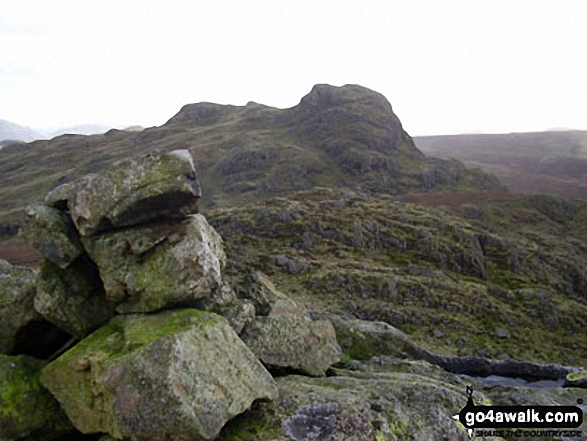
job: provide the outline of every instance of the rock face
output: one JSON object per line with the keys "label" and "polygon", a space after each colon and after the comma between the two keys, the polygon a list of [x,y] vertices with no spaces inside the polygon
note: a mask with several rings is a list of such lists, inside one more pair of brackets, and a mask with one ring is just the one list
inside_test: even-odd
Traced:
{"label": "rock face", "polygon": [[54,398],[41,384],[39,380],[39,372],[46,363],[27,356],[12,356],[0,355],[0,440],[14,440],[21,439],[45,441],[56,440],[63,436],[70,434],[74,429]]}
{"label": "rock face", "polygon": [[228,420],[247,409],[256,398],[276,398],[276,388],[270,375],[238,337],[223,318],[212,313],[187,309],[150,315],[118,316],[44,369],[41,378],[43,383],[56,397],[75,426],[83,433],[107,432],[117,438],[125,437],[148,440],[180,440],[213,439]]}
{"label": "rock face", "polygon": [[84,244],[92,260],[97,264],[104,286],[107,299],[119,313],[138,312],[149,312],[180,305],[194,306],[197,300],[211,295],[222,288],[221,271],[225,264],[225,258],[221,238],[202,215],[192,215],[181,221],[171,221],[154,223],[129,229],[118,230],[83,239]]}
{"label": "rock face", "polygon": [[80,234],[86,236],[112,228],[138,224],[159,218],[178,215],[183,216],[198,212],[198,203],[200,196],[200,188],[191,156],[186,150],[177,150],[169,153],[144,155],[138,159],[124,160],[104,173],[88,175],[73,183],[64,184],[53,191],[45,198],[48,205],[60,208],[66,206]]}

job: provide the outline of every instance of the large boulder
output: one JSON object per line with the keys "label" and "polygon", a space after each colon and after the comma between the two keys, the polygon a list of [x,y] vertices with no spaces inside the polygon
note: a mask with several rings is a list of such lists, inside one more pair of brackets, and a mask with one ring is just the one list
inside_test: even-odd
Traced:
{"label": "large boulder", "polygon": [[238,293],[253,303],[258,316],[248,324],[240,335],[243,340],[266,366],[272,369],[297,371],[313,376],[324,376],[328,368],[340,360],[341,352],[332,323],[324,320],[312,321],[308,315],[306,308],[278,290],[265,274],[258,271],[250,271],[245,278],[245,282]]}
{"label": "large boulder", "polygon": [[330,321],[313,321],[306,317],[299,317],[288,315],[276,315],[264,317],[257,317],[246,327],[241,336],[245,343],[261,361],[271,369],[284,370],[293,370],[313,376],[324,376],[328,368],[339,361],[341,357],[341,350],[337,342],[334,329]]}
{"label": "large boulder", "polygon": [[46,204],[59,209],[68,209],[74,223],[82,236],[88,236],[104,230],[138,224],[169,216],[182,216],[197,213],[199,200],[201,192],[191,156],[187,150],[178,150],[167,153],[151,153],[135,159],[128,159],[117,162],[104,173],[87,175],[75,181],[61,185],[46,196]]}
{"label": "large boulder", "polygon": [[67,214],[54,208],[40,204],[27,206],[20,234],[27,242],[31,246],[37,249],[43,256],[54,264],[63,269],[73,262],[76,258],[84,254],[84,250],[75,227]]}
{"label": "large boulder", "polygon": [[83,338],[108,321],[113,315],[114,311],[107,301],[99,274],[94,263],[84,254],[71,263],[65,270],[46,259],[42,261],[37,283],[37,294],[34,300],[35,309],[50,322],[64,331],[78,338]]}
{"label": "large boulder", "polygon": [[46,441],[56,440],[74,431],[73,427],[55,399],[51,395],[41,384],[39,380],[39,372],[45,366],[45,362],[26,356],[12,356],[0,355],[0,440],[15,440],[20,439]]}
{"label": "large boulder", "polygon": [[106,297],[119,313],[150,312],[177,306],[197,306],[197,302],[209,297],[222,295],[221,271],[225,264],[225,257],[221,238],[201,214],[196,214],[181,220],[159,222],[82,238],[84,245],[92,259],[97,265],[105,290]]}
{"label": "large boulder", "polygon": [[249,408],[255,399],[275,399],[277,392],[274,380],[252,353],[242,342],[224,319],[216,314],[192,309],[185,309],[154,314],[117,316],[106,325],[82,341],[43,370],[41,380],[57,399],[74,425],[83,433],[107,433],[115,437],[146,440],[213,440],[227,421]]}

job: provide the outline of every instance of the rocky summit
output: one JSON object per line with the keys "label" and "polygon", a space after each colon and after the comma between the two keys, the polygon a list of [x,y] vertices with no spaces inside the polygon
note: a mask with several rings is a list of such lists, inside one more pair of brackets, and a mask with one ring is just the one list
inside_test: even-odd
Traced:
{"label": "rocky summit", "polygon": [[[198,180],[207,192],[201,208],[234,207],[289,192],[311,189],[316,186],[349,188],[373,193],[398,194],[413,191],[472,189],[498,190],[503,188],[497,179],[478,170],[468,169],[457,161],[425,157],[403,128],[387,99],[378,92],[356,85],[337,86],[317,85],[293,108],[279,109],[251,102],[244,106],[199,103],[186,105],[165,124],[138,132],[115,130],[97,136],[65,135],[24,145],[9,146],[0,150],[0,187],[5,189],[0,208],[0,225],[19,223],[21,210],[27,202],[41,199],[59,183],[66,183],[82,178],[75,186],[65,185],[49,196],[48,205],[71,204],[70,214],[82,235],[135,221],[136,217],[160,213],[165,199],[157,198],[157,192],[174,192],[174,201],[188,211],[200,189],[193,186],[190,162],[173,155],[150,172],[157,174],[170,166],[182,171],[173,182],[158,181],[157,185],[143,189],[140,179],[152,179],[141,175],[131,157],[148,152],[184,149],[190,152],[198,169]],[[117,193],[128,172],[137,180],[128,183],[126,196]],[[118,160],[128,161],[117,177],[108,168]]]}

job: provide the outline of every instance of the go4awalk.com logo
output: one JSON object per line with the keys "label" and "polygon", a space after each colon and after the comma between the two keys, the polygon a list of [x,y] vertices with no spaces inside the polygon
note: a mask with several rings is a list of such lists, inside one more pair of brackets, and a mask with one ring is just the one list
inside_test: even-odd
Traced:
{"label": "go4awalk.com logo", "polygon": [[[583,413],[580,407],[572,406],[476,406],[472,400],[473,389],[467,385],[467,403],[459,413],[452,418],[459,421],[468,431],[469,436],[499,436],[505,438],[528,437],[566,437],[573,438],[582,436],[582,431],[577,429],[583,422]],[[582,399],[577,401],[582,404]]]}

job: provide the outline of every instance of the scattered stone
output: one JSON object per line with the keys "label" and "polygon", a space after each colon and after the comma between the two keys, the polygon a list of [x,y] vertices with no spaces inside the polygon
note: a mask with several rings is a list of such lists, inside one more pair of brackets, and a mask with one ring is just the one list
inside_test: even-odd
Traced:
{"label": "scattered stone", "polygon": [[118,316],[46,367],[42,372],[41,381],[55,396],[74,425],[83,433],[107,433],[116,438],[189,440],[196,439],[214,439],[227,421],[249,408],[255,399],[272,399],[277,397],[274,381],[270,375],[238,337],[223,318],[216,314],[190,309],[155,314]]}
{"label": "scattered stone", "polygon": [[151,153],[135,159],[128,159],[117,162],[104,173],[87,175],[75,181],[61,185],[47,195],[46,204],[62,210],[67,208],[81,236],[87,236],[113,228],[139,224],[169,216],[183,216],[198,213],[198,204],[201,192],[191,156],[187,150],[178,150],[168,153]]}
{"label": "scattered stone", "polygon": [[73,427],[59,406],[57,402],[41,384],[39,380],[39,372],[44,366],[45,362],[26,356],[14,356],[0,355],[0,440],[15,440],[20,439],[46,441],[58,440],[74,431]]}
{"label": "scattered stone", "polygon": [[442,330],[438,329],[435,329],[432,331],[432,335],[433,337],[438,339],[443,337],[444,336],[444,332]]}
{"label": "scattered stone", "polygon": [[497,338],[500,339],[505,339],[510,337],[510,333],[506,329],[500,328],[496,330],[493,335]]}
{"label": "scattered stone", "polygon": [[181,306],[196,306],[197,301],[217,294],[222,295],[222,286],[221,271],[225,265],[225,255],[223,250],[222,239],[201,214],[189,216],[183,220],[154,223],[135,228],[103,233],[92,237],[83,238],[83,242],[90,256],[97,265],[104,284],[106,296],[109,302],[114,305],[118,313],[152,312],[167,308]]}

